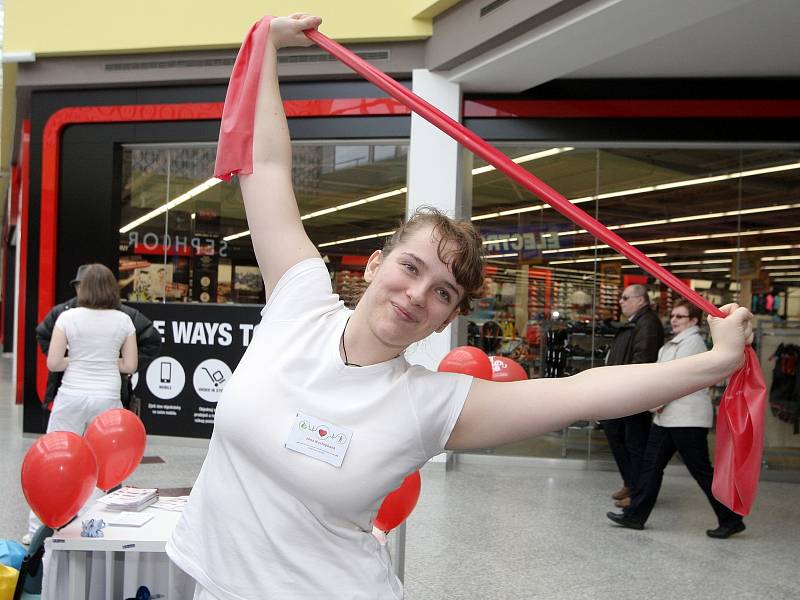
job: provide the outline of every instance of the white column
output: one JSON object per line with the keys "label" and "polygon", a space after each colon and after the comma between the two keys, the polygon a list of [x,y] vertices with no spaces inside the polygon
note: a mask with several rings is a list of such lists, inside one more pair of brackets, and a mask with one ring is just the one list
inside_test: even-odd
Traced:
{"label": "white column", "polygon": [[[410,216],[420,206],[432,206],[452,217],[468,219],[471,215],[471,175],[472,155],[444,133],[417,115],[412,114],[407,181],[408,190],[406,216]],[[462,100],[460,87],[441,76],[424,69],[415,69],[412,73],[412,88],[414,92],[454,119],[460,121]],[[405,355],[410,362],[435,370],[443,357],[454,347],[465,343],[465,334],[458,334],[464,327],[458,326],[459,318],[440,334],[434,334],[409,348]]]}

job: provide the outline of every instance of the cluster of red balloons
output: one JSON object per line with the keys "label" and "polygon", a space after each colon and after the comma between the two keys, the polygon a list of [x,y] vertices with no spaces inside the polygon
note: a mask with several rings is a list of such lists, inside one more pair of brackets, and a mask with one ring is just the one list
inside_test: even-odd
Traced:
{"label": "cluster of red balloons", "polygon": [[132,412],[121,408],[109,410],[97,416],[88,426],[83,437],[69,431],[53,431],[39,438],[27,452],[22,463],[21,482],[24,494],[32,510],[46,526],[56,529],[63,526],[71,520],[90,497],[95,486],[106,491],[118,485],[134,471],[140,463],[144,453],[146,442],[146,434],[143,422]]}
{"label": "cluster of red balloons", "polygon": [[522,366],[512,359],[500,356],[489,356],[477,347],[467,346],[462,346],[454,349],[447,354],[440,363],[437,371],[467,374],[481,379],[504,382],[527,380],[529,376]]}
{"label": "cluster of red balloons", "polygon": [[[470,346],[461,346],[450,351],[439,364],[438,371],[466,374],[482,379],[503,382],[527,380],[528,375],[524,368],[514,360],[499,356],[490,357],[478,348]],[[373,522],[375,528],[387,533],[398,526],[411,514],[417,503],[420,494],[421,484],[420,474],[418,471],[406,477],[402,484],[385,498]]]}

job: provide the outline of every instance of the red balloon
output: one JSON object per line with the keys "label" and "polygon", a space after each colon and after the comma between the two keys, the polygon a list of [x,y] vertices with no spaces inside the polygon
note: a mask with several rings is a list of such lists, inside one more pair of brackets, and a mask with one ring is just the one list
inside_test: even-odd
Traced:
{"label": "red balloon", "polygon": [[509,358],[498,356],[491,357],[493,373],[492,380],[500,382],[521,381],[528,379],[528,375],[524,368],[517,362]]}
{"label": "red balloon", "polygon": [[387,533],[401,524],[411,513],[415,507],[419,498],[421,487],[421,478],[418,470],[405,478],[402,484],[385,498],[373,522],[375,528]]}
{"label": "red balloon", "polygon": [[443,358],[438,367],[438,371],[445,372],[461,373],[487,380],[492,380],[492,365],[487,355],[481,350],[472,346],[461,346],[452,350]]}
{"label": "red balloon", "polygon": [[32,510],[46,526],[57,529],[69,522],[79,511],[90,497],[97,483],[98,467],[94,454],[86,442],[77,434],[66,431],[53,431],[39,438],[28,450],[23,460],[21,471],[21,486],[26,499]]}
{"label": "red balloon", "polygon": [[96,456],[99,468],[97,486],[103,490],[108,490],[123,482],[139,465],[144,453],[146,442],[146,432],[143,424],[139,417],[129,410],[120,408],[107,410],[94,418],[85,431],[84,438]]}

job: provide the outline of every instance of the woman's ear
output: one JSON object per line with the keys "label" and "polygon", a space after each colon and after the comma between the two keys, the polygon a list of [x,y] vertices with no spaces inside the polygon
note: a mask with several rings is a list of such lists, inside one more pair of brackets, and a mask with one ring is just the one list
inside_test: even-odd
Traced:
{"label": "woman's ear", "polygon": [[381,250],[375,250],[368,259],[364,274],[364,280],[370,284],[382,263],[383,254]]}
{"label": "woman's ear", "polygon": [[460,307],[457,307],[449,316],[445,322],[439,327],[434,331],[437,333],[441,333],[458,315],[460,311]]}

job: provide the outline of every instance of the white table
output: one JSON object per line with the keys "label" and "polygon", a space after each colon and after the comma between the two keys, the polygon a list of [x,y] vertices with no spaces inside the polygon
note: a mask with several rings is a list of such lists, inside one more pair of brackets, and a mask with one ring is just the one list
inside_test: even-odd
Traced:
{"label": "white table", "polygon": [[161,594],[162,600],[176,600],[191,599],[194,591],[194,581],[171,562],[165,552],[165,544],[181,513],[149,507],[141,511],[153,515],[153,519],[141,527],[107,526],[103,529],[104,537],[98,538],[81,537],[81,521],[97,517],[107,522],[117,513],[105,510],[104,504],[96,503],[89,511],[45,541],[45,567],[42,600],[52,600],[68,598],[72,600],[115,600],[134,597],[139,586],[146,585],[153,595]]}

